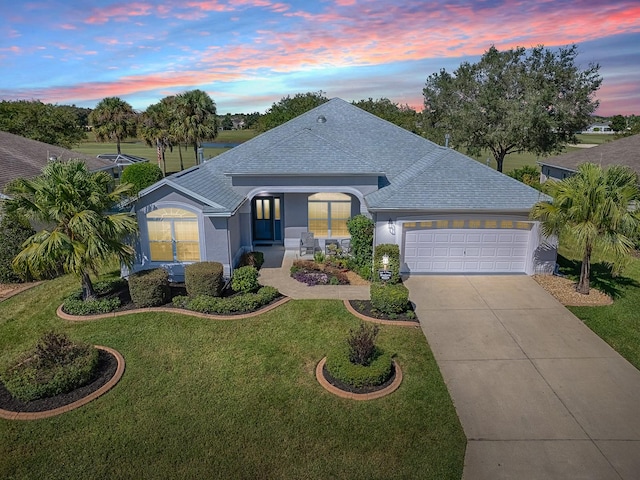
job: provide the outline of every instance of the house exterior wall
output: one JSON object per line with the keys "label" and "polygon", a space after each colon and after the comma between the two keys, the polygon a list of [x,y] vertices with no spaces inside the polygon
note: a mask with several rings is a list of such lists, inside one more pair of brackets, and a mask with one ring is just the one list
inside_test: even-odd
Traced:
{"label": "house exterior wall", "polygon": [[542,165],[541,168],[540,179],[540,183],[544,183],[549,179],[558,180],[562,180],[576,173],[572,170],[566,169],[559,167],[546,165]]}
{"label": "house exterior wall", "polygon": [[[230,247],[227,218],[215,217],[207,217],[203,215],[202,206],[199,202],[167,187],[163,187],[144,196],[136,205],[136,214],[139,227],[139,235],[135,245],[135,259],[131,271],[133,272],[161,267],[166,269],[169,273],[171,281],[184,282],[184,269],[185,265],[192,262],[163,262],[151,261],[149,252],[146,214],[154,210],[167,207],[182,208],[196,213],[198,220],[200,247],[200,261],[218,261],[223,265],[225,276],[230,276],[232,267],[232,259],[230,253]],[[123,275],[128,275],[128,270],[124,269]]]}

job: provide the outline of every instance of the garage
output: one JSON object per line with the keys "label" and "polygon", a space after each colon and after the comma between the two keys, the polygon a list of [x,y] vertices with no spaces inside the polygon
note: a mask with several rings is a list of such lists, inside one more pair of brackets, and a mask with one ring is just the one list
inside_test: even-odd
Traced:
{"label": "garage", "polygon": [[529,256],[531,225],[527,222],[503,222],[487,221],[485,225],[506,228],[437,228],[437,222],[421,222],[405,224],[403,247],[403,270],[407,273],[525,273]]}

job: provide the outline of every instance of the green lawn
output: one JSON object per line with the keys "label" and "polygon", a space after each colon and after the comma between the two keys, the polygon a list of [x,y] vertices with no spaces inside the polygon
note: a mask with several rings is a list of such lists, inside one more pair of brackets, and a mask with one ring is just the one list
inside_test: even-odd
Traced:
{"label": "green lawn", "polygon": [[325,479],[329,478],[362,479],[420,478],[459,479],[462,473],[465,438],[435,361],[419,328],[382,327],[379,345],[394,352],[405,376],[400,389],[388,397],[366,403],[341,399],[323,390],[314,378],[315,364],[359,322],[345,311],[341,301],[294,301],[252,320],[214,321],[167,313],[146,313],[76,324],[58,319],[54,314],[64,295],[79,287],[76,279],[66,277],[48,282],[0,303],[0,364],[5,366],[13,355],[29,346],[43,332],[51,328],[68,333],[71,337],[112,347],[123,353],[127,363],[125,375],[113,391],[77,410],[49,419],[27,422],[0,420],[0,478],[94,479],[125,478]]}
{"label": "green lawn", "polygon": [[[640,316],[637,309],[640,304],[640,259],[632,258],[621,276],[613,277],[604,263],[605,257],[595,254],[592,267],[591,286],[599,289],[611,295],[614,299],[614,303],[609,306],[593,307],[568,307],[573,313],[631,363],[640,370]],[[579,277],[581,257],[580,252],[567,241],[563,241],[563,245],[559,250],[559,261],[562,272],[575,279]]]}
{"label": "green lawn", "polygon": [[[121,153],[139,156],[149,159],[150,162],[157,162],[157,155],[155,147],[148,147],[144,141],[131,139],[121,143]],[[115,153],[117,149],[116,143],[105,143],[97,142],[92,132],[88,132],[88,140],[73,149],[78,152],[91,155],[96,155],[104,153]],[[225,130],[220,131],[214,142],[243,142],[252,138],[258,134],[252,130]],[[171,151],[167,150],[165,154],[167,166],[167,172],[175,172],[180,170],[180,155],[178,147]],[[195,155],[192,147],[185,148],[183,145],[182,152],[184,169],[194,166],[196,163]],[[214,157],[229,149],[227,148],[204,148],[204,158],[206,159]]]}

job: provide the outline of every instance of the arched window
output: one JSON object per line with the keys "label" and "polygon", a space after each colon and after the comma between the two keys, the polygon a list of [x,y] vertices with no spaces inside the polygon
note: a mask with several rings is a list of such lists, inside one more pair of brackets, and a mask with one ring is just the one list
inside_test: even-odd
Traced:
{"label": "arched window", "polygon": [[146,217],[150,256],[151,261],[182,261],[187,262],[200,260],[198,218],[196,214],[187,210],[176,208],[161,208],[148,213]]}
{"label": "arched window", "polygon": [[347,222],[351,216],[351,204],[352,200],[349,195],[341,193],[323,192],[308,196],[308,231],[313,232],[316,237],[348,237],[349,233],[346,226]]}

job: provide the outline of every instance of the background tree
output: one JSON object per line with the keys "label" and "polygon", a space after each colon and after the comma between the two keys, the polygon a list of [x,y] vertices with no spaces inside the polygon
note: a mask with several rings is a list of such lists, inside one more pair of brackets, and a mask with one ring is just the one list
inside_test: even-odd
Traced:
{"label": "background tree", "polygon": [[393,102],[387,98],[382,98],[375,100],[371,98],[353,103],[354,105],[366,111],[416,134],[421,134],[419,126],[419,116],[417,112],[407,105],[401,105]]}
{"label": "background tree", "polygon": [[507,172],[507,175],[538,190],[542,190],[542,186],[540,183],[540,172],[538,168],[532,165],[524,165],[523,167],[517,168]]}
{"label": "background tree", "polygon": [[248,129],[252,129],[257,128],[257,125],[259,120],[261,116],[259,112],[252,112],[254,113],[246,114],[244,116],[245,124],[245,128]]}
{"label": "background tree", "polygon": [[221,122],[221,124],[224,130],[229,130],[233,129],[233,121],[230,113],[227,113],[223,118]]}
{"label": "background tree", "polygon": [[5,201],[6,211],[11,215],[17,215],[48,226],[30,237],[13,261],[15,271],[38,278],[62,266],[65,272],[76,274],[81,280],[84,300],[95,296],[90,273],[97,275],[98,267],[115,257],[126,264],[131,265],[134,252],[133,248],[125,240],[137,231],[136,219],[128,213],[112,213],[118,203],[131,195],[132,185],[123,183],[114,187],[112,178],[104,172],[90,173],[83,161],[51,162],[44,167],[41,175],[32,179],[18,179],[10,184],[7,189],[12,198]]}
{"label": "background tree", "polygon": [[144,113],[140,114],[138,132],[147,145],[156,147],[159,156],[161,160],[163,175],[166,175],[166,158],[165,156],[167,148],[171,150],[175,141],[171,133],[171,127],[174,115],[173,108],[174,97],[165,97],[160,102],[150,105]]}
{"label": "background tree", "polygon": [[125,183],[133,184],[132,193],[137,194],[145,188],[152,185],[162,179],[164,175],[161,169],[156,164],[145,162],[141,162],[125,167],[120,180]]}
{"label": "background tree", "polygon": [[172,133],[177,139],[193,146],[196,163],[198,163],[198,149],[199,145],[202,140],[213,140],[217,133],[217,123],[216,106],[214,102],[208,94],[201,90],[197,89],[185,92],[175,97],[175,101],[172,128]]}
{"label": "background tree", "polygon": [[256,128],[258,132],[264,132],[285,123],[290,120],[328,101],[324,91],[301,93],[296,94],[292,97],[288,95],[272,105],[264,115],[260,116]]}
{"label": "background tree", "polygon": [[609,123],[610,128],[616,133],[620,133],[625,131],[627,127],[627,122],[626,118],[622,115],[616,115],[611,118],[611,120]]}
{"label": "background tree", "polygon": [[117,146],[117,153],[121,154],[121,141],[127,138],[136,136],[137,116],[130,104],[117,97],[108,97],[101,100],[89,116],[89,121],[96,135],[96,139],[101,142],[114,141]]}
{"label": "background tree", "polygon": [[35,100],[33,101],[0,101],[0,130],[35,140],[69,149],[78,144],[86,138],[85,124],[78,115],[79,110],[74,107],[46,104]]}
{"label": "background tree", "polygon": [[575,289],[582,294],[588,294],[590,287],[591,258],[595,247],[600,247],[605,254],[612,254],[615,259],[620,259],[626,256],[634,245],[634,239],[640,226],[640,211],[636,208],[632,208],[640,198],[637,175],[628,167],[620,166],[611,166],[605,171],[599,165],[587,163],[580,166],[577,174],[560,181],[548,180],[545,184],[545,189],[553,198],[552,202],[538,202],[532,210],[532,218],[540,220],[543,232],[547,235],[568,235],[575,241],[583,256],[579,281]]}
{"label": "background tree", "polygon": [[505,156],[511,153],[525,151],[543,155],[562,151],[566,142],[576,142],[575,134],[590,123],[592,114],[599,104],[593,97],[602,82],[597,64],[591,64],[583,71],[576,65],[577,47],[573,46],[551,50],[539,46],[528,51],[521,47],[501,52],[492,46],[475,65],[465,61],[452,75],[444,70],[428,77],[423,91],[425,106],[423,117],[429,137],[439,143],[446,133],[450,133],[452,145],[466,148],[468,154],[479,155],[484,148],[491,152],[497,164],[498,171],[502,171]]}
{"label": "background tree", "polygon": [[17,283],[26,280],[19,275],[12,267],[12,263],[17,254],[22,250],[22,245],[28,238],[32,236],[35,232],[28,222],[16,215],[10,215],[3,211],[0,215],[0,283]]}

